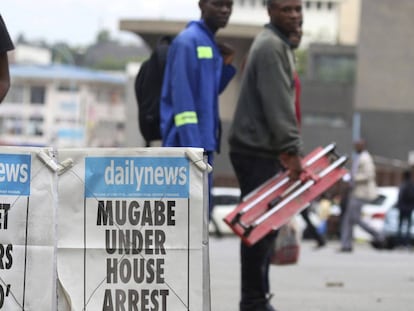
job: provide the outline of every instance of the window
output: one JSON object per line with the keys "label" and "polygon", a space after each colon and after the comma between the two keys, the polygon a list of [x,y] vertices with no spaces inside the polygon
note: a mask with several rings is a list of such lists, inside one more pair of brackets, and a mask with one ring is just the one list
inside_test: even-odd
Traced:
{"label": "window", "polygon": [[338,82],[353,82],[355,77],[356,71],[356,64],[355,57],[348,55],[319,55],[314,58],[315,64],[315,78],[322,81],[329,82],[333,81]]}
{"label": "window", "polygon": [[37,136],[43,136],[43,121],[44,121],[43,117],[39,116],[33,116],[29,118],[29,122],[26,131],[28,135]]}
{"label": "window", "polygon": [[45,104],[45,87],[43,86],[32,86],[30,89],[30,103],[33,104]]}
{"label": "window", "polygon": [[9,103],[22,104],[24,101],[24,89],[23,85],[17,85],[19,84],[14,85],[12,84],[10,88],[4,101],[5,102]]}
{"label": "window", "polygon": [[110,103],[113,104],[120,104],[123,99],[123,94],[118,90],[114,89],[110,91]]}
{"label": "window", "polygon": [[378,205],[378,206],[383,204],[386,198],[384,195],[380,194],[379,196],[372,201],[369,203],[373,205]]}
{"label": "window", "polygon": [[107,89],[100,88],[102,89],[98,89],[96,95],[98,104],[99,103],[106,103],[110,102],[111,97]]}
{"label": "window", "polygon": [[23,133],[23,121],[21,117],[13,116],[12,117],[8,117],[4,118],[3,122],[3,133],[7,134],[16,135],[22,135]]}
{"label": "window", "polygon": [[213,196],[213,204],[214,206],[219,205],[237,205],[240,201],[240,200],[239,196],[223,195],[216,195],[218,196]]}
{"label": "window", "polygon": [[119,104],[124,98],[124,94],[120,89],[112,88],[101,88],[96,90],[96,97],[98,104],[101,103],[105,104],[109,103],[114,104]]}
{"label": "window", "polygon": [[327,5],[328,10],[332,10],[334,8],[334,4],[332,2],[328,2]]}
{"label": "window", "polygon": [[77,102],[75,101],[66,100],[58,103],[58,107],[63,111],[65,112],[76,113],[78,108]]}
{"label": "window", "polygon": [[318,1],[316,5],[318,10],[320,10],[322,7],[322,2]]}
{"label": "window", "polygon": [[77,85],[71,84],[61,84],[58,86],[58,90],[61,92],[75,92],[79,91],[79,89]]}

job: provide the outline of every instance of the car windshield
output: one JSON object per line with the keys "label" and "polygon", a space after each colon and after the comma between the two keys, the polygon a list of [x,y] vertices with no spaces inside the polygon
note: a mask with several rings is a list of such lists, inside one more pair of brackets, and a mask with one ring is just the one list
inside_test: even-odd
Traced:
{"label": "car windshield", "polygon": [[216,205],[231,205],[238,204],[239,202],[239,198],[234,196],[224,195],[220,195],[218,196],[214,196],[213,199],[213,204]]}
{"label": "car windshield", "polygon": [[371,200],[370,204],[375,205],[382,205],[384,202],[386,198],[386,196],[384,195],[380,195],[372,201]]}

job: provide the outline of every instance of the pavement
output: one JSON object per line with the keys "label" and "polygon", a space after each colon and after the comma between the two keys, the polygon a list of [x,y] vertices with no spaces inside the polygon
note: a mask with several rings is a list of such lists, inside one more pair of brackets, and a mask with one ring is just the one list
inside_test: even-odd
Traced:
{"label": "pavement", "polygon": [[[305,240],[301,242],[300,258],[298,264],[286,266],[272,266],[270,271],[271,291],[274,295],[271,301],[273,306],[279,311],[414,311],[414,251],[406,249],[386,250],[375,250],[369,243],[363,242],[355,243],[353,253],[338,253],[339,245],[338,241],[329,241],[325,247],[317,250],[313,247],[316,242]],[[233,235],[229,235],[221,238],[211,236],[209,241],[210,259],[211,311],[238,311],[239,293],[240,289],[239,238]]]}

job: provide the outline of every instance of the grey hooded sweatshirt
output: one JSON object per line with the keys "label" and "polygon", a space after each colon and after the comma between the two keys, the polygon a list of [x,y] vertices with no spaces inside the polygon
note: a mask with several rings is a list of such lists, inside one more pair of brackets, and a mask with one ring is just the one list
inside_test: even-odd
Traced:
{"label": "grey hooded sweatshirt", "polygon": [[272,25],[268,24],[256,37],[250,49],[243,75],[240,93],[229,137],[230,151],[264,157],[274,158],[283,153],[297,154],[301,152],[302,144],[296,119],[294,103],[295,99],[294,78],[295,65],[293,52],[286,38]]}

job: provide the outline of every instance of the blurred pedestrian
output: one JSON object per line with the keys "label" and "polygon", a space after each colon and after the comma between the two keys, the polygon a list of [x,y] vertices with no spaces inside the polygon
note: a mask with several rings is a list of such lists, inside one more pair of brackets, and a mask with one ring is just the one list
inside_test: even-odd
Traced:
{"label": "blurred pedestrian", "polygon": [[14,46],[10,37],[6,26],[1,15],[0,16],[0,103],[2,102],[6,95],[10,87],[10,82],[9,65],[7,52],[14,49]]}
{"label": "blurred pedestrian", "polygon": [[[409,246],[411,237],[410,231],[412,224],[412,215],[414,208],[414,166],[412,166],[410,170],[405,171],[403,175],[403,180],[401,185],[399,189],[399,194],[398,198],[397,207],[399,210],[399,221],[397,238],[399,244],[405,246]],[[402,228],[404,221],[406,225],[406,229],[404,237],[402,233]]]}
{"label": "blurred pedestrian", "polygon": [[339,222],[339,228],[338,233],[340,237],[340,233],[345,213],[347,206],[348,206],[351,189],[351,178],[350,174],[346,174],[342,179],[340,190],[340,196],[339,205],[340,209]]}
{"label": "blurred pedestrian", "polygon": [[352,252],[353,248],[353,227],[357,223],[360,227],[373,236],[375,242],[380,244],[383,240],[382,235],[362,220],[362,206],[376,198],[378,194],[376,180],[376,168],[372,157],[366,148],[366,143],[362,139],[354,142],[354,153],[352,161],[350,188],[349,200],[347,204],[341,225],[341,252]]}
{"label": "blurred pedestrian", "polygon": [[[191,21],[187,26],[173,41],[168,52],[162,91],[160,107],[162,143],[164,147],[196,147],[204,149],[210,165],[213,166],[214,153],[219,150],[221,131],[218,102],[219,102],[219,95],[226,87],[235,74],[235,68],[231,65],[234,55],[234,50],[226,44],[216,42],[215,34],[221,28],[226,27],[232,12],[233,0],[199,0],[199,7],[202,13],[199,21]],[[211,193],[213,178],[210,172],[208,181],[210,192],[210,216],[213,207]]]}
{"label": "blurred pedestrian", "polygon": [[[302,209],[301,215],[306,224],[305,231],[305,233],[315,240],[317,244],[316,244],[315,248],[317,249],[325,246],[326,242],[325,238],[318,230],[311,220],[310,217],[309,212],[310,206],[306,207],[303,211]],[[327,219],[323,220],[321,221],[327,221],[325,220]]]}
{"label": "blurred pedestrian", "polygon": [[[232,125],[229,136],[230,158],[241,189],[242,198],[258,187],[264,182],[278,173],[285,167],[290,170],[290,177],[294,180],[298,178],[302,171],[300,154],[302,148],[302,144],[294,109],[294,79],[295,65],[294,56],[288,37],[302,22],[302,0],[267,0],[267,9],[270,21],[255,38],[250,48],[244,69],[240,92]],[[241,290],[240,311],[270,311],[275,310],[270,303],[269,268],[272,251],[277,231],[269,234],[250,247],[241,242]]]}

